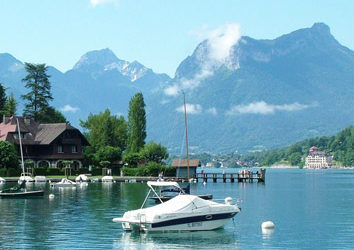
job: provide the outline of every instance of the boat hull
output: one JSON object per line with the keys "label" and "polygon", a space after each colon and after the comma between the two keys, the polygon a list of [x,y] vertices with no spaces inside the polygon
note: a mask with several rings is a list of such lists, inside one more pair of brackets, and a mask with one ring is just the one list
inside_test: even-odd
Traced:
{"label": "boat hull", "polygon": [[187,217],[177,218],[169,220],[156,222],[146,222],[136,223],[122,222],[122,226],[125,231],[136,231],[155,232],[178,231],[203,231],[214,230],[222,227],[232,218],[238,213],[233,211],[232,213],[228,213],[209,215],[211,214]]}
{"label": "boat hull", "polygon": [[22,192],[6,193],[0,193],[0,197],[5,198],[12,198],[23,197],[23,198],[27,197],[42,196],[44,195],[44,191],[43,190],[39,190],[37,191],[30,191]]}

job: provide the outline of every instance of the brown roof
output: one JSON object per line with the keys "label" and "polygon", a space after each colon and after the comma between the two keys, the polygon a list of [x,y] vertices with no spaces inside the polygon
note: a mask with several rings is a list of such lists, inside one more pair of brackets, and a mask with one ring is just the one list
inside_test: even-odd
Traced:
{"label": "brown roof", "polygon": [[78,130],[81,137],[84,145],[89,145],[86,139],[79,130],[68,124],[64,123],[44,124],[40,124],[31,119],[29,123],[26,123],[24,117],[10,117],[8,122],[4,124],[4,122],[0,124],[0,140],[17,141],[13,138],[10,138],[13,133],[18,131],[17,125],[16,118],[19,120],[19,124],[21,133],[27,133],[26,137],[23,140],[23,144],[31,144],[48,145],[54,141],[57,137],[67,130]]}
{"label": "brown roof", "polygon": [[[172,166],[177,167],[187,167],[187,160],[185,159],[175,159],[174,161],[173,159]],[[189,159],[189,166],[192,167],[196,167],[200,166],[200,160],[198,159]]]}

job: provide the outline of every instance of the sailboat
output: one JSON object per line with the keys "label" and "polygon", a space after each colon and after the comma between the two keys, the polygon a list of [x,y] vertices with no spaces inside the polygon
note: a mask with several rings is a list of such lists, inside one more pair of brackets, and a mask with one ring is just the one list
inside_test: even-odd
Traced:
{"label": "sailboat", "polygon": [[22,147],[22,143],[20,129],[18,118],[16,118],[17,122],[18,131],[20,146],[21,157],[21,161],[22,173],[19,182],[16,186],[6,189],[1,190],[0,193],[0,197],[24,197],[39,196],[43,196],[44,194],[44,190],[38,190],[28,191],[26,188],[26,182],[28,179],[25,173],[24,166],[23,154]]}

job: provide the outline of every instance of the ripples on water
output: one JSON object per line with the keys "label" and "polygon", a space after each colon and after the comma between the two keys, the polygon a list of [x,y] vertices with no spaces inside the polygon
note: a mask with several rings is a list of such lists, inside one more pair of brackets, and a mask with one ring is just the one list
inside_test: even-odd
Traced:
{"label": "ripples on water", "polygon": [[[43,198],[21,199],[0,199],[0,249],[163,249],[184,249],[188,248],[205,249],[292,249],[301,248],[324,249],[352,249],[354,230],[354,170],[323,170],[317,171],[285,169],[269,169],[266,174],[266,184],[248,183],[198,183],[191,186],[191,193],[212,193],[215,199],[224,199],[227,195],[243,201],[239,204],[243,210],[235,218],[235,222],[230,221],[224,228],[215,231],[167,233],[124,233],[120,224],[112,222],[112,218],[120,216],[127,210],[139,208],[147,192],[146,184],[136,183],[92,183],[71,188],[50,188],[48,184],[41,186],[47,190]],[[267,220],[273,220],[276,226],[274,231],[262,231],[260,224]],[[38,185],[29,184],[28,188],[38,188]],[[56,195],[53,199],[48,198],[49,193]]]}

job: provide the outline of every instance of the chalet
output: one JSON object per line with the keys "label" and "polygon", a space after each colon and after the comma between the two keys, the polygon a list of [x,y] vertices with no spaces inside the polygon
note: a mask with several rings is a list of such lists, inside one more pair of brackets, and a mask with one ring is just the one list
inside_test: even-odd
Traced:
{"label": "chalet", "polygon": [[318,148],[316,147],[311,147],[305,161],[305,167],[303,168],[316,169],[328,168],[332,167],[332,156],[328,155],[326,152],[322,151],[318,151]]}
{"label": "chalet", "polygon": [[24,160],[32,160],[34,163],[34,167],[44,167],[59,168],[63,167],[63,161],[68,160],[73,161],[72,167],[75,169],[82,167],[83,153],[83,147],[89,145],[89,143],[79,130],[70,125],[65,123],[47,124],[39,124],[32,119],[27,117],[12,117],[4,116],[3,121],[0,125],[0,140],[12,142],[17,146],[18,152],[20,152],[19,139],[17,120],[18,119],[20,130]]}
{"label": "chalet", "polygon": [[[176,177],[183,178],[187,178],[187,160],[183,159],[174,159],[171,166],[176,167]],[[190,159],[189,162],[189,176],[190,178],[194,178],[196,175],[196,171],[197,167],[201,167],[201,164],[199,159]]]}

